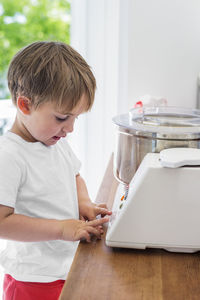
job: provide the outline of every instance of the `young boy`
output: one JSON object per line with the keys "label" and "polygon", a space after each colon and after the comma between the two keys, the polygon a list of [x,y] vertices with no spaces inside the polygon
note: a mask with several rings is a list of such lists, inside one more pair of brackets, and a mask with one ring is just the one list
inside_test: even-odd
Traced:
{"label": "young boy", "polygon": [[93,103],[96,85],[94,76],[84,59],[72,48],[64,43],[54,42],[36,42],[20,50],[12,59],[8,72],[8,84],[12,97],[13,102],[16,106],[17,110],[16,118],[10,131],[0,138],[0,238],[8,240],[7,247],[0,256],[0,262],[5,271],[3,300],[40,300],[52,300],[58,298],[70,267],[77,247],[78,240],[84,239],[90,242],[91,233],[99,238],[103,232],[102,224],[108,221],[108,217],[96,219],[97,215],[111,215],[105,205],[96,205],[90,201],[85,183],[79,173],[80,163],[72,151],[65,138],[72,131],[75,120],[79,115],[89,110]]}

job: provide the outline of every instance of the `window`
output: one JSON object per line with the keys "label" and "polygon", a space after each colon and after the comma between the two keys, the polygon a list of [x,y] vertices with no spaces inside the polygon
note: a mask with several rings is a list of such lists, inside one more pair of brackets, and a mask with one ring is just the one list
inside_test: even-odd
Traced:
{"label": "window", "polygon": [[0,99],[6,99],[10,97],[7,87],[6,80],[6,74],[9,63],[14,54],[23,47],[28,44],[38,40],[57,40],[69,43],[70,39],[70,3],[66,0],[25,0],[21,1],[15,0],[0,0],[0,57],[4,59],[0,59]]}

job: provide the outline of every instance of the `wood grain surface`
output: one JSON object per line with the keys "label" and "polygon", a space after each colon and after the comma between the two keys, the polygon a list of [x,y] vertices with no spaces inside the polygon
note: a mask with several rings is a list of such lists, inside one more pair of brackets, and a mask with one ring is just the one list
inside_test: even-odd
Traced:
{"label": "wood grain surface", "polygon": [[[95,241],[89,244],[85,243],[80,243],[61,295],[59,300],[158,300],[200,300],[200,253],[190,254],[171,253],[164,250],[151,249],[141,250],[113,248],[105,246],[105,234],[101,241]],[[106,202],[111,209],[118,182],[113,178],[112,165],[112,158],[111,158],[96,200],[98,203],[102,202]]]}

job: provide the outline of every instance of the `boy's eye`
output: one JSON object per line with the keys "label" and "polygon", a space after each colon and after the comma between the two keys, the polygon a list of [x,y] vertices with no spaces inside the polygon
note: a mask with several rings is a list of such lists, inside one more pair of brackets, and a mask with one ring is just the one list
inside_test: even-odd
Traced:
{"label": "boy's eye", "polygon": [[60,122],[66,121],[66,120],[70,117],[68,116],[64,118],[56,117],[56,120]]}

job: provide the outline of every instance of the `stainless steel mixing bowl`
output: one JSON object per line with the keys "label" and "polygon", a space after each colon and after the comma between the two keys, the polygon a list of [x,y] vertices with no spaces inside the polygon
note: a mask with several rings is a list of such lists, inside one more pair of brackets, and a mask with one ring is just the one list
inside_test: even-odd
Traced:
{"label": "stainless steel mixing bowl", "polygon": [[114,154],[114,176],[122,183],[128,185],[145,155],[150,152],[153,153],[157,153],[166,148],[181,147],[200,148],[200,110],[180,107],[171,107],[148,107],[132,109],[128,114],[119,115],[113,118],[113,121],[116,126],[116,144]]}

